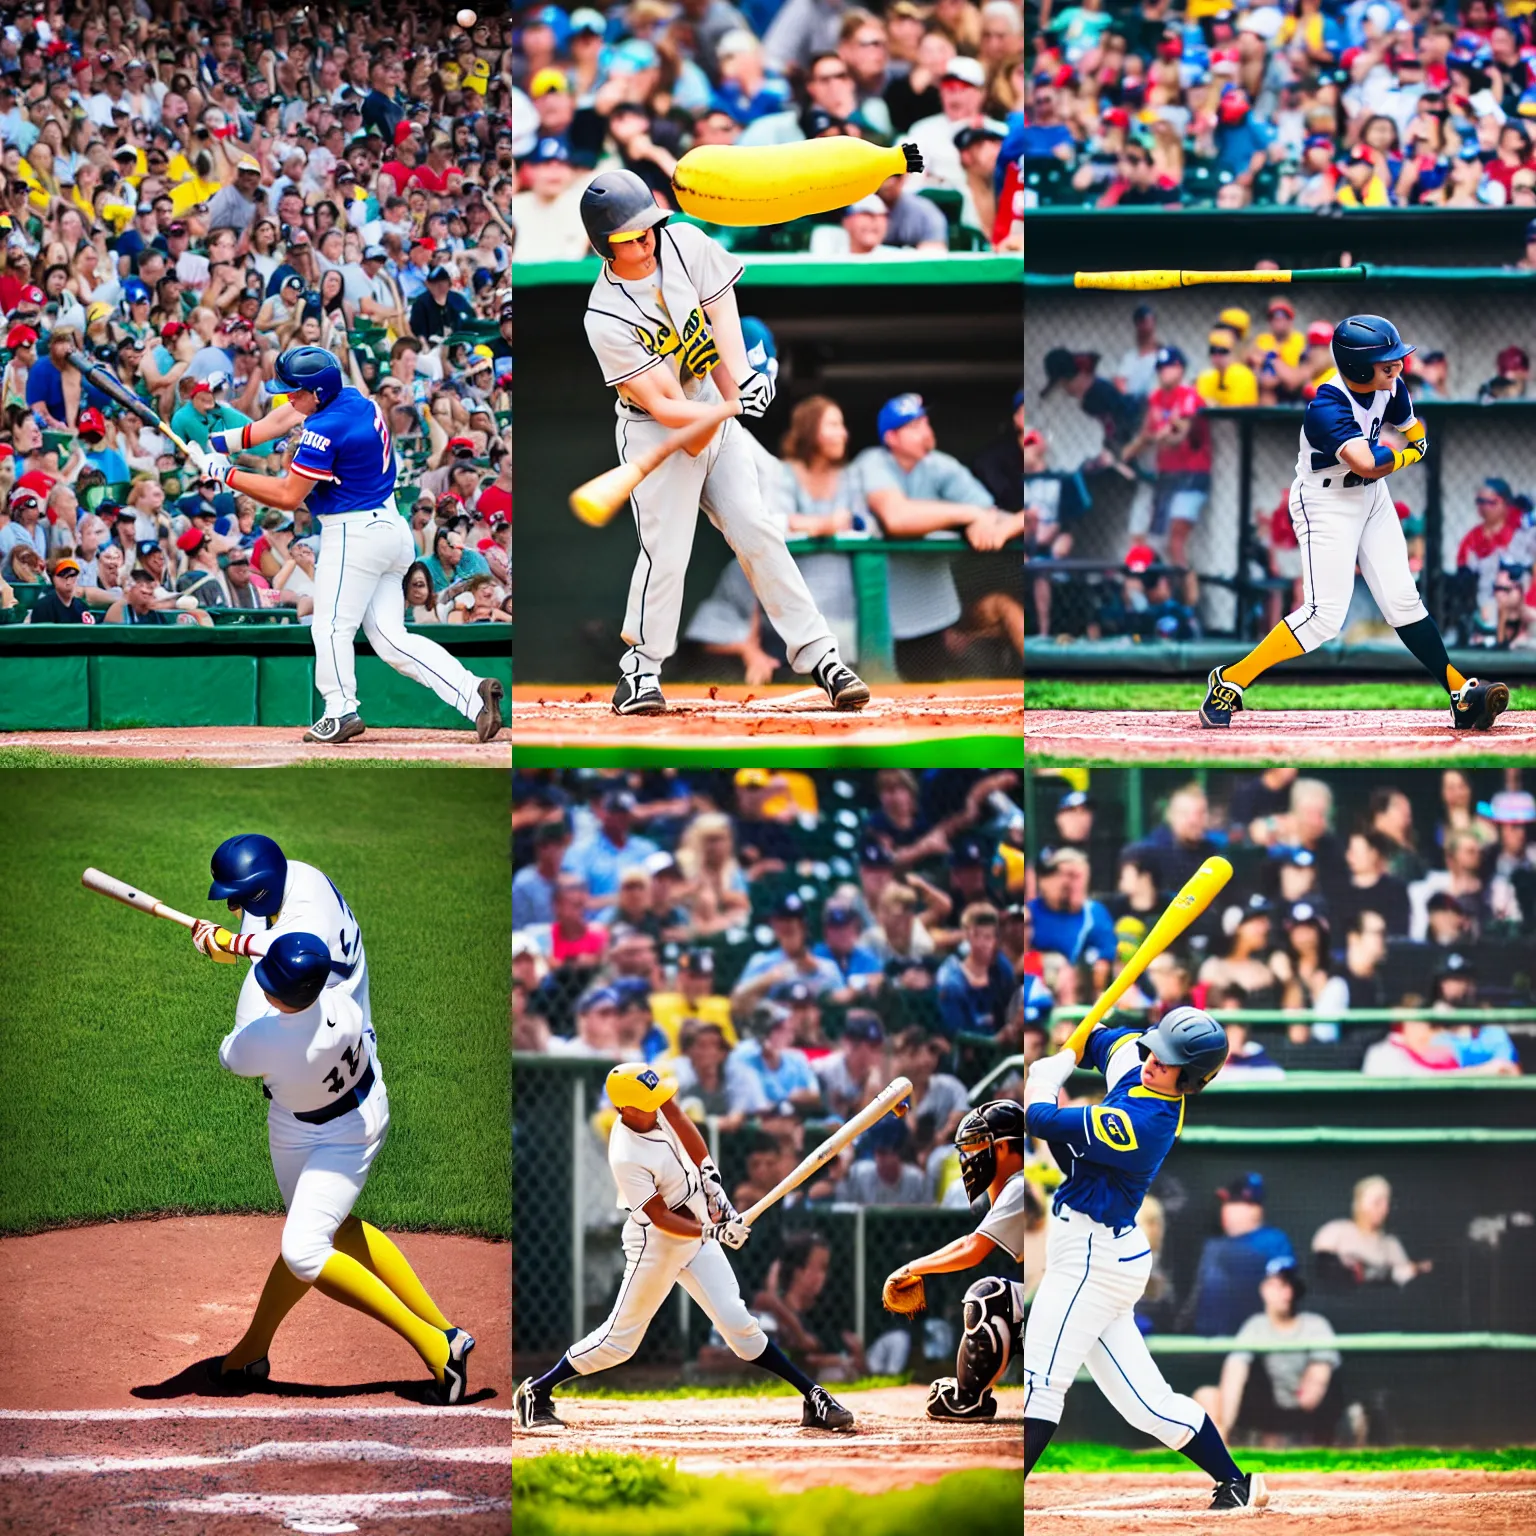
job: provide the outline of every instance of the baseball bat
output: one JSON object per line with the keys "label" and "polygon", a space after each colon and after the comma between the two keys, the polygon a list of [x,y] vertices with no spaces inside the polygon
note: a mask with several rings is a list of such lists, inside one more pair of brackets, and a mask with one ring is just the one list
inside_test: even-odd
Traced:
{"label": "baseball bat", "polygon": [[676,430],[628,464],[620,465],[578,486],[570,495],[569,504],[574,516],[592,527],[604,527],[628,500],[639,483],[666,459],[697,437],[706,436],[721,422],[736,414],[735,402],[725,402],[688,427]]}
{"label": "baseball bat", "polygon": [[913,1093],[911,1081],[899,1076],[871,1102],[829,1136],[770,1191],[740,1216],[748,1227],[769,1208],[810,1177],[867,1129]]}
{"label": "baseball bat", "polygon": [[1363,263],[1350,267],[1310,269],[1217,270],[1209,271],[1170,269],[1127,270],[1096,272],[1074,272],[1074,288],[1119,291],[1155,291],[1206,285],[1268,285],[1306,282],[1333,283],[1359,282],[1367,279],[1368,269]]}
{"label": "baseball bat", "polygon": [[185,439],[175,433],[151,406],[140,398],[112,373],[77,348],[68,354],[68,360],[92,385],[168,438],[185,456],[188,452],[188,445]]}
{"label": "baseball bat", "polygon": [[[81,876],[82,886],[151,916],[171,921],[190,930],[198,920],[174,908],[154,897],[94,868],[87,868]],[[266,943],[259,937],[252,937],[247,950],[253,956],[264,955]],[[222,947],[226,947],[222,940],[237,937],[222,927],[218,931]]]}
{"label": "baseball bat", "polygon": [[1076,1027],[1065,1045],[1080,1063],[1089,1034],[1110,1011],[1150,962],[1170,946],[1206,909],[1232,876],[1232,865],[1222,857],[1214,856],[1207,859],[1171,901],[1124,968]]}

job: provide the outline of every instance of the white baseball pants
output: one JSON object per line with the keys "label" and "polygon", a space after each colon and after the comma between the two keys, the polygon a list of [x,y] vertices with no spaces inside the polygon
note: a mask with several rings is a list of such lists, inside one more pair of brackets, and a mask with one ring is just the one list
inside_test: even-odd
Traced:
{"label": "white baseball pants", "polygon": [[1198,1404],[1172,1390],[1155,1364],[1132,1314],[1151,1273],[1153,1257],[1144,1234],[1135,1226],[1121,1236],[1080,1212],[1066,1209],[1052,1218],[1047,1240],[1046,1270],[1034,1297],[1024,1337],[1025,1416],[1059,1424],[1068,1390],[1083,1364],[1113,1407],[1132,1426],[1176,1450],[1184,1447],[1207,1417]]}
{"label": "white baseball pants", "polygon": [[628,1261],[614,1305],[606,1322],[570,1347],[566,1354],[573,1368],[583,1376],[620,1364],[634,1355],[653,1317],[667,1299],[674,1283],[680,1284],[708,1316],[734,1354],[747,1361],[756,1360],[767,1346],[768,1338],[742,1299],[736,1276],[719,1242],[681,1239],[630,1219],[625,1222],[621,1241]]}
{"label": "white baseball pants", "polygon": [[1357,563],[1384,620],[1397,629],[1428,616],[1410,570],[1405,537],[1384,479],[1354,489],[1309,487],[1293,481],[1288,506],[1299,546],[1304,598],[1302,605],[1285,620],[1306,651],[1311,651],[1340,635],[1350,605]]}
{"label": "white baseball pants", "polygon": [[[622,635],[629,647],[620,664],[623,676],[657,675],[676,648],[686,576],[699,508],[725,537],[765,612],[784,642],[789,663],[796,673],[810,673],[837,645],[786,545],[784,532],[764,505],[746,431],[735,418],[725,421],[698,458],[676,451],[638,485],[630,501],[641,550],[631,580]],[[615,430],[620,462],[628,463],[671,433],[657,422],[620,419]]]}
{"label": "white baseball pants", "polygon": [[473,723],[479,711],[478,679],[439,644],[405,628],[403,576],[417,556],[408,522],[390,509],[378,509],[321,516],[321,547],[316,562],[312,634],[316,657],[316,685],[324,700],[326,716],[337,717],[358,711],[354,638],[361,625],[376,654],[397,671],[428,688]]}

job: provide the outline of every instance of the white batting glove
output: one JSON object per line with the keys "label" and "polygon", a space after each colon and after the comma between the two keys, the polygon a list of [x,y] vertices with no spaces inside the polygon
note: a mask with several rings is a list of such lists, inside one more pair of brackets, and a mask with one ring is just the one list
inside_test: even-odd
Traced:
{"label": "white batting glove", "polygon": [[725,1190],[718,1170],[712,1159],[706,1158],[699,1170],[711,1220],[718,1223],[727,1223],[736,1219],[738,1215]]}
{"label": "white batting glove", "polygon": [[725,1222],[707,1224],[703,1226],[701,1235],[704,1241],[714,1240],[733,1250],[742,1249],[751,1234],[751,1228],[737,1217]]}
{"label": "white batting glove", "polygon": [[746,380],[737,385],[743,416],[762,417],[776,395],[776,384],[768,374],[752,370]]}
{"label": "white batting glove", "polygon": [[1036,1060],[1030,1067],[1026,1087],[1026,1103],[1045,1102],[1054,1103],[1058,1092],[1079,1065],[1070,1050],[1064,1048],[1053,1055]]}
{"label": "white batting glove", "polygon": [[185,452],[185,458],[201,476],[211,454],[195,441],[188,441]]}
{"label": "white batting glove", "polygon": [[210,478],[227,485],[234,468],[228,457],[221,453],[205,454],[205,461],[200,471],[202,478]]}

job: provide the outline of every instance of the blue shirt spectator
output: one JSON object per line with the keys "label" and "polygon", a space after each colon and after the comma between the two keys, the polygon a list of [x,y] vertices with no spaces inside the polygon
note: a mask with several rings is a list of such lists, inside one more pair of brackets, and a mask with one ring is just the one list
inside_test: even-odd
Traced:
{"label": "blue shirt spectator", "polygon": [[1044,952],[1062,954],[1075,963],[1090,949],[1102,958],[1113,958],[1116,946],[1113,917],[1103,904],[1086,896],[1089,870],[1087,857],[1072,847],[1046,852],[1037,869],[1038,895],[1027,904],[1033,917],[1035,947]]}
{"label": "blue shirt spectator", "polygon": [[977,981],[967,970],[966,963],[959,954],[948,956],[940,967],[935,978],[938,1007],[944,1030],[952,1038],[961,1033],[995,1034],[1004,1026],[1007,1007],[1016,986],[1013,967],[1006,957],[995,953],[986,968],[985,980]]}
{"label": "blue shirt spectator", "polygon": [[827,905],[822,914],[824,939],[811,950],[813,957],[831,962],[837,969],[842,987],[864,991],[874,983],[862,979],[883,975],[884,968],[880,958],[857,942],[862,926],[858,912],[851,906],[840,902]]}
{"label": "blue shirt spectator", "polygon": [[760,1114],[794,1101],[797,1094],[807,1103],[820,1098],[820,1084],[805,1054],[787,1043],[791,1033],[786,1012],[765,1037],[746,1041],[735,1048],[727,1060],[725,1072],[727,1093],[732,1113]]}
{"label": "blue shirt spectator", "polygon": [[1224,1236],[1207,1240],[1201,1253],[1194,1289],[1194,1333],[1204,1337],[1234,1336],[1249,1317],[1264,1309],[1258,1290],[1270,1260],[1277,1258],[1295,1259],[1291,1240],[1282,1230],[1264,1223],[1265,1184],[1259,1173],[1248,1173],[1218,1194],[1222,1201],[1221,1218]]}
{"label": "blue shirt spectator", "polygon": [[598,828],[569,849],[562,863],[564,871],[581,875],[586,880],[591,897],[614,896],[617,892],[623,870],[643,865],[658,849],[655,843],[645,837],[631,836],[630,829],[636,804],[633,794],[624,788],[606,793],[601,801]]}

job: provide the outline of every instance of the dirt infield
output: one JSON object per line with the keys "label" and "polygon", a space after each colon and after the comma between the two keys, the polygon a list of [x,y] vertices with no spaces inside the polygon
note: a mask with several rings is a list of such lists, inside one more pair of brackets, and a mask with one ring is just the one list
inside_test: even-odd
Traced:
{"label": "dirt infield", "polygon": [[1445,711],[1249,711],[1224,730],[1204,730],[1194,712],[1030,710],[1026,718],[1028,754],[1063,761],[1130,764],[1151,761],[1322,764],[1358,762],[1452,762],[1456,756],[1518,760],[1536,754],[1536,712],[1506,714],[1491,731],[1456,733],[1448,726]]}
{"label": "dirt infield", "polygon": [[424,1402],[427,1374],[412,1350],[389,1330],[318,1295],[307,1296],[284,1322],[271,1353],[272,1379],[260,1389],[233,1396],[210,1385],[204,1368],[239,1336],[278,1248],[281,1221],[265,1217],[176,1218],[80,1228],[0,1241],[0,1291],[8,1302],[7,1348],[0,1355],[0,1529],[100,1536],[154,1531],[186,1536],[394,1530],[504,1536],[509,1522],[510,1405],[510,1267],[507,1246],[448,1235],[405,1234],[400,1245],[441,1306],[476,1334],[467,1406],[443,1409]]}
{"label": "dirt infield", "polygon": [[815,745],[870,749],[929,743],[937,746],[962,738],[985,738],[1000,763],[1024,730],[1022,685],[986,682],[936,685],[873,685],[871,702],[861,711],[838,712],[830,708],[820,688],[786,687],[667,686],[668,711],[663,715],[623,719],[612,714],[609,690],[521,685],[512,689],[512,727],[519,756],[528,749],[672,747],[696,744],[714,753]]}
{"label": "dirt infield", "polygon": [[88,732],[33,732],[0,734],[0,748],[30,748],[80,756],[201,763],[218,766],[274,767],[317,762],[364,761],[435,762],[459,766],[508,768],[511,746],[508,732],[490,743],[478,743],[473,732],[382,727],[368,729],[364,735],[337,747],[303,743],[300,727],[201,727],[138,729]]}
{"label": "dirt infield", "polygon": [[923,1415],[926,1388],[913,1386],[834,1395],[858,1416],[854,1433],[832,1434],[800,1428],[800,1401],[793,1397],[700,1398],[641,1401],[556,1396],[556,1411],[566,1427],[514,1431],[513,1455],[528,1458],[554,1451],[607,1450],[675,1457],[680,1471],[701,1474],[730,1473],[760,1476],[785,1492],[831,1484],[871,1493],[931,1481],[953,1472],[983,1468],[1022,1470],[1022,1391],[1001,1391],[999,1418],[986,1424],[934,1423]]}
{"label": "dirt infield", "polygon": [[[1536,1472],[1490,1474],[1454,1470],[1380,1473],[1282,1474],[1268,1481],[1272,1500],[1253,1528],[1264,1536],[1462,1536],[1524,1536],[1536,1529]],[[1156,1536],[1209,1531],[1232,1517],[1207,1511],[1211,1482],[1200,1474],[1155,1476],[1146,1474],[1056,1475],[1036,1473],[1026,1484],[1026,1527],[1031,1536],[1093,1536],[1128,1527],[1145,1528]]]}

